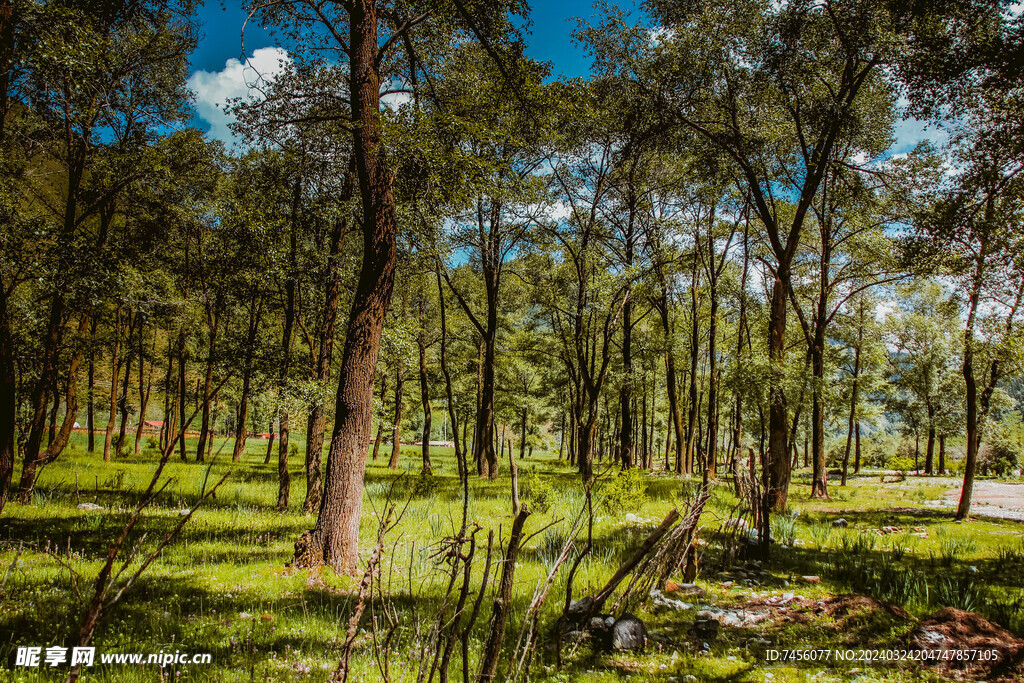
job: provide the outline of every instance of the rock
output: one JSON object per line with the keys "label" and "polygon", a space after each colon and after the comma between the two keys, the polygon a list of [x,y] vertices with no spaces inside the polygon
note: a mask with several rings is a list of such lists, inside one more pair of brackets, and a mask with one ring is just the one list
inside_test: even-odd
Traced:
{"label": "rock", "polygon": [[241,619],[250,619],[254,616],[252,614],[245,612],[240,612],[238,616],[240,620]]}
{"label": "rock", "polygon": [[192,511],[188,509],[182,509],[178,511],[178,514],[182,517],[190,515]]}
{"label": "rock", "polygon": [[97,504],[89,502],[79,504],[77,507],[78,510],[89,511],[100,511],[104,509],[103,507]]}
{"label": "rock", "polygon": [[702,639],[706,639],[710,640],[716,638],[720,625],[716,619],[710,618],[698,618],[695,622],[693,628],[694,635]]}
{"label": "rock", "polygon": [[678,584],[670,580],[666,582],[665,592],[672,595],[679,596],[687,596],[702,597],[706,595],[706,591],[697,585],[692,583],[684,583]]}
{"label": "rock", "polygon": [[740,531],[746,531],[749,527],[748,522],[742,518],[729,518],[723,525],[723,529],[737,529]]}
{"label": "rock", "polygon": [[734,582],[732,581],[727,581],[720,584],[723,588],[727,589],[731,588],[734,584]]}
{"label": "rock", "polygon": [[591,638],[591,634],[585,631],[570,631],[562,635],[563,642],[570,644],[575,644],[586,641]]}
{"label": "rock", "polygon": [[611,645],[613,650],[628,651],[643,650],[648,640],[648,633],[643,621],[631,614],[625,614],[613,624]]}
{"label": "rock", "polygon": [[663,633],[655,631],[648,631],[648,641],[655,642],[661,644],[668,644],[672,642],[672,641],[668,636]]}
{"label": "rock", "polygon": [[844,518],[840,518],[833,521],[832,526],[838,528],[845,528],[849,526],[848,521]]}
{"label": "rock", "polygon": [[801,580],[807,583],[820,583],[821,580],[819,576],[801,576]]}
{"label": "rock", "polygon": [[572,601],[567,611],[567,619],[570,624],[578,624],[582,620],[584,616],[592,611],[594,607],[594,598],[587,596],[576,600]]}

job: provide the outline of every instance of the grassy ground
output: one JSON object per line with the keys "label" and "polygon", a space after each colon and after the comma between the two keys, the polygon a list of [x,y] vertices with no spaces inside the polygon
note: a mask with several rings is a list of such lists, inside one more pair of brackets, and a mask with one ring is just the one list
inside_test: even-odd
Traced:
{"label": "grassy ground", "polygon": [[[543,630],[534,681],[641,681],[940,680],[938,674],[914,665],[895,667],[809,662],[796,665],[766,661],[767,650],[785,648],[895,648],[913,624],[876,612],[858,618],[814,610],[816,599],[851,591],[901,604],[917,617],[948,605],[981,612],[1020,634],[1024,565],[1023,525],[989,520],[954,525],[949,514],[925,506],[945,490],[939,483],[882,483],[875,473],[854,478],[844,490],[835,485],[831,501],[807,501],[808,480],[797,475],[790,499],[797,517],[778,518],[772,529],[777,543],[770,566],[724,564],[720,526],[737,504],[726,482],[719,484],[702,520],[701,537],[708,541],[698,582],[708,593],[689,610],[643,608],[637,614],[666,638],[643,653],[605,655],[586,646],[567,652],[561,669],[555,669],[548,630]],[[306,485],[297,460],[293,465],[292,508],[284,514],[273,509],[277,496],[277,464],[263,465],[265,442],[252,442],[241,464],[230,465],[230,442],[215,443],[220,452],[211,468],[173,460],[165,471],[170,483],[141,526],[149,547],[195,503],[205,482],[232,468],[232,477],[194,518],[96,632],[97,652],[210,652],[212,664],[164,667],[113,664],[88,668],[83,681],[195,680],[200,681],[326,680],[336,666],[354,596],[353,580],[324,572],[322,582],[310,582],[308,572],[287,570],[296,536],[313,525],[314,517],[298,513]],[[49,553],[62,553],[82,578],[81,591],[87,598],[107,547],[152,474],[157,456],[150,452],[106,464],[78,441],[42,473],[35,499],[29,505],[7,504],[0,529],[0,680],[45,681],[62,679],[67,669],[13,668],[16,646],[70,644],[82,615],[70,572]],[[397,488],[412,494],[408,510],[390,540],[383,582],[400,619],[389,672],[393,681],[415,681],[421,642],[443,595],[443,576],[431,560],[438,540],[458,527],[461,499],[451,451],[434,449],[434,479],[420,483],[418,447],[403,451],[402,466],[408,470]],[[672,507],[688,499],[695,483],[666,476],[649,476],[644,496],[622,494],[599,508],[594,529],[595,552],[582,563],[576,582],[577,596],[599,587]],[[544,452],[520,463],[524,497],[535,511],[526,525],[529,532],[574,515],[584,498],[573,473]],[[510,652],[534,588],[547,573],[570,523],[562,521],[531,539],[520,558],[506,650]],[[725,627],[708,643],[690,633],[697,610],[707,607],[751,606],[791,592],[804,599],[783,618],[771,618],[751,628]],[[472,479],[469,518],[507,539],[512,519],[507,477],[491,482]],[[387,489],[398,473],[387,469],[385,456],[368,467],[362,547],[371,546]],[[359,636],[351,681],[381,680],[368,635]],[[564,574],[555,584],[541,624],[553,624],[565,592]],[[490,610],[487,600],[474,633],[473,653],[478,651]],[[101,505],[101,512],[77,509],[84,501]],[[845,530],[831,526],[841,516],[849,522]],[[901,527],[900,531],[878,535],[880,527]],[[806,575],[821,576],[820,584],[803,581]],[[461,681],[458,664],[449,675]],[[20,545],[21,557],[8,571]]]}

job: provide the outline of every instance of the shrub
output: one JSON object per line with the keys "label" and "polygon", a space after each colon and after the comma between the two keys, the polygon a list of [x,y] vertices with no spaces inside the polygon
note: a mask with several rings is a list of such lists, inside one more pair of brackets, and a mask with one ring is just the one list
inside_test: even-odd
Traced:
{"label": "shrub", "polygon": [[914,462],[910,458],[903,455],[894,455],[888,459],[888,467],[904,475],[909,471],[914,469]]}
{"label": "shrub", "polygon": [[545,512],[551,508],[554,497],[554,489],[549,477],[541,477],[535,469],[529,469],[520,479],[520,488],[521,498],[528,503],[529,509],[540,512]]}
{"label": "shrub", "polygon": [[983,446],[979,455],[979,464],[982,472],[990,472],[995,475],[1001,477],[1009,476],[1015,469],[1019,468],[1022,457],[1021,447],[1018,440],[1012,437],[1005,428],[999,426],[993,429],[987,445]]}
{"label": "shrub", "polygon": [[637,468],[630,468],[619,473],[617,477],[604,488],[604,502],[610,511],[634,512],[638,511],[646,501],[647,483],[645,474]]}

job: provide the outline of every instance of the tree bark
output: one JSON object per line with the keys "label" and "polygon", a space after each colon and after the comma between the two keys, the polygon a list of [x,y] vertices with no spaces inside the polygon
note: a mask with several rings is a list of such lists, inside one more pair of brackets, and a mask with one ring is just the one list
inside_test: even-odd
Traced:
{"label": "tree bark", "polygon": [[767,506],[774,511],[782,511],[786,509],[791,472],[788,449],[789,434],[788,409],[783,381],[785,357],[785,334],[786,326],[788,273],[777,272],[771,294],[769,325],[769,361],[771,365],[771,383],[769,389],[769,410],[768,487],[765,493]]}
{"label": "tree bark", "polygon": [[[16,440],[16,371],[14,359],[14,344],[8,307],[8,290],[0,282],[0,512],[2,512],[7,500],[14,468]],[[0,26],[0,36],[4,31]]]}
{"label": "tree bark", "polygon": [[117,386],[120,368],[121,324],[121,311],[119,307],[116,311],[113,330],[114,340],[111,357],[110,388],[108,406],[109,411],[107,424],[104,436],[103,460],[108,463],[111,459],[113,431],[116,419]]}
{"label": "tree bark", "polygon": [[[341,287],[341,276],[339,260],[348,230],[348,216],[335,222],[330,246],[324,308],[315,375],[318,382],[326,386],[330,380],[337,323],[337,313]],[[306,514],[319,510],[323,487],[321,471],[322,453],[326,422],[325,406],[318,400],[311,410],[308,422],[305,466],[307,486],[303,509]],[[349,165],[342,191],[342,200],[348,202],[354,193],[354,159],[350,159]]]}
{"label": "tree bark", "polygon": [[353,133],[355,141],[354,150],[362,204],[364,245],[362,266],[353,301],[341,366],[334,427],[328,459],[324,498],[315,528],[296,545],[296,558],[299,565],[314,566],[326,562],[338,571],[353,574],[357,572],[359,522],[362,504],[363,481],[372,414],[373,386],[381,335],[393,288],[396,253],[396,224],[390,172],[386,162],[380,123],[380,84],[375,64],[378,46],[376,3],[372,0],[354,0],[350,6],[350,66],[353,114],[359,119]]}
{"label": "tree bark", "polygon": [[401,428],[402,412],[404,380],[404,371],[402,359],[398,358],[396,373],[396,382],[394,394],[394,400],[395,404],[394,413],[394,420],[392,438],[392,450],[388,465],[389,469],[397,469],[399,465],[401,440]]}
{"label": "tree bark", "polygon": [[246,349],[243,363],[241,395],[237,412],[235,441],[233,446],[232,461],[239,462],[244,452],[248,433],[247,423],[248,419],[254,351],[260,324],[263,300],[261,296],[257,296],[250,304],[249,314],[249,322],[246,339]]}
{"label": "tree bark", "polygon": [[417,340],[419,355],[419,373],[421,400],[421,404],[424,416],[421,446],[422,460],[422,471],[426,474],[432,474],[432,468],[430,454],[430,442],[432,422],[432,411],[429,396],[429,386],[426,357],[427,346],[426,333],[426,311],[425,292],[423,292],[419,303],[419,316],[420,328]]}

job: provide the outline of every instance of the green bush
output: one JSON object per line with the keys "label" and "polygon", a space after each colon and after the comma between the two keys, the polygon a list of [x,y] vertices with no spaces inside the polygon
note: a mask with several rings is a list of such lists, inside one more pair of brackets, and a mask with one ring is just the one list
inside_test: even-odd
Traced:
{"label": "green bush", "polygon": [[910,458],[903,455],[894,455],[888,459],[888,467],[899,472],[904,474],[909,471],[914,469],[914,462]]}
{"label": "green bush", "polygon": [[1009,476],[1015,469],[1019,468],[1022,460],[1022,451],[1019,441],[1011,436],[1006,429],[999,426],[993,430],[987,445],[983,446],[979,455],[979,462],[982,472],[1001,477]]}
{"label": "green bush", "polygon": [[635,468],[630,468],[619,473],[615,479],[604,488],[604,502],[608,509],[617,512],[637,512],[647,500],[647,478],[642,470]]}
{"label": "green bush", "polygon": [[551,508],[554,496],[554,489],[549,477],[541,477],[535,469],[529,469],[519,479],[521,497],[531,510],[539,512],[546,512]]}

